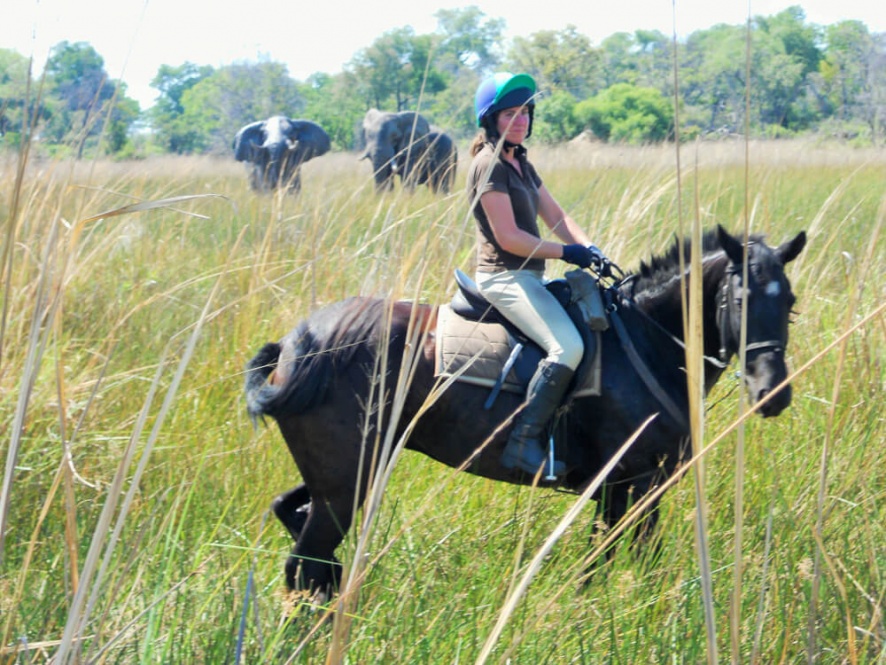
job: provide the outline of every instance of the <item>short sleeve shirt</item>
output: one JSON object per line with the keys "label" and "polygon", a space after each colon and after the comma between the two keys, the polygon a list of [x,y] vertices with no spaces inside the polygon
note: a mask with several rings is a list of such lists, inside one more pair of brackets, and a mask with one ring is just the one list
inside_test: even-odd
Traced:
{"label": "short sleeve shirt", "polygon": [[514,151],[522,170],[522,175],[512,166],[495,155],[494,146],[488,142],[473,158],[467,178],[467,193],[472,204],[476,201],[472,211],[477,224],[478,239],[477,272],[499,272],[507,270],[525,269],[544,271],[545,259],[538,258],[526,259],[503,250],[497,242],[478,196],[491,191],[506,193],[511,201],[517,227],[536,237],[540,237],[537,219],[538,214],[539,192],[542,182],[535,169],[526,158],[525,151],[519,147]]}

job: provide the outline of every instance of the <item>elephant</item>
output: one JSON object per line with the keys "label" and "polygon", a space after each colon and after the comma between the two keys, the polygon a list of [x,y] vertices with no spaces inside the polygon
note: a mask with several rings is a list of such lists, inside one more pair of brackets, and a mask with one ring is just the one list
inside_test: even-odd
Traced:
{"label": "elephant", "polygon": [[331,145],[329,136],[321,126],[311,121],[287,118],[279,115],[243,126],[236,134],[232,145],[237,160],[251,164],[250,181],[253,190],[266,191],[286,186],[290,192],[298,192],[301,186],[300,169],[302,164],[329,151]]}
{"label": "elephant", "polygon": [[449,193],[455,178],[457,163],[457,149],[451,137],[444,132],[432,127],[432,131],[426,135],[417,139],[410,147],[395,156],[393,170],[399,175],[406,186],[411,188],[416,185],[427,184],[431,191]]}
{"label": "elephant", "polygon": [[427,120],[418,113],[409,111],[399,112],[384,112],[371,108],[365,115],[362,128],[366,145],[366,149],[361,159],[370,159],[372,163],[375,183],[377,191],[389,190],[393,187],[394,164],[395,156],[407,149],[412,142],[430,133],[430,126]]}

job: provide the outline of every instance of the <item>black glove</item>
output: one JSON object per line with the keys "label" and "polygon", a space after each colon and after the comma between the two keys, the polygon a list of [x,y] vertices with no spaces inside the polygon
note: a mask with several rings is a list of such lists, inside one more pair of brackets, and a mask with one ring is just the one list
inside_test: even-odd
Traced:
{"label": "black glove", "polygon": [[588,244],[586,247],[594,254],[594,259],[593,261],[596,272],[602,277],[611,277],[612,273],[611,262],[602,252],[598,247],[592,244]]}
{"label": "black glove", "polygon": [[600,249],[596,245],[592,244],[589,244],[585,246],[591,251],[594,256],[593,262],[597,263],[601,263],[608,262],[608,260]]}
{"label": "black glove", "polygon": [[581,268],[589,268],[597,259],[595,253],[589,248],[580,244],[570,244],[563,246],[562,260],[580,267]]}

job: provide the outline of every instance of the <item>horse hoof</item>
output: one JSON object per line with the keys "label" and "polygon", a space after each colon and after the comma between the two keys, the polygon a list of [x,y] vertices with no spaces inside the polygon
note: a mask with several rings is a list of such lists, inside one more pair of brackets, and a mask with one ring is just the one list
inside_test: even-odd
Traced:
{"label": "horse hoof", "polygon": [[334,607],[331,603],[332,594],[318,589],[312,593],[306,590],[290,590],[286,595],[283,602],[283,614],[287,623],[291,625],[312,626],[329,622],[333,617],[335,612]]}

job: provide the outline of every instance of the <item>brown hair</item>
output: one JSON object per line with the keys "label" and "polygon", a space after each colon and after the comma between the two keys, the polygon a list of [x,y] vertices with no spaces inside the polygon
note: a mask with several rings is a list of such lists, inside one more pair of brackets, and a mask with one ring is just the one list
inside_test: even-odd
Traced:
{"label": "brown hair", "polygon": [[475,137],[472,142],[470,148],[470,154],[472,157],[479,153],[483,147],[489,140],[485,129],[481,129]]}

